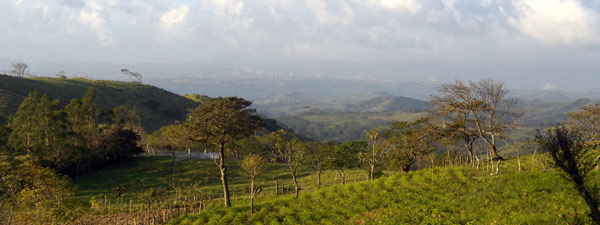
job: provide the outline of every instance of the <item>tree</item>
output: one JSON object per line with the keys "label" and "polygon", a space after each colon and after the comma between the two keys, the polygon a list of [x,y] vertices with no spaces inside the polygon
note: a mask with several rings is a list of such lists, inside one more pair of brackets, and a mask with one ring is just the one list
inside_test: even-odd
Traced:
{"label": "tree", "polygon": [[355,168],[360,166],[359,153],[366,153],[369,146],[366,142],[362,141],[348,141],[343,143],[336,146],[332,150],[327,159],[327,164],[329,168],[335,169],[340,176],[342,185],[346,185],[346,169]]}
{"label": "tree", "polygon": [[136,112],[135,108],[130,110],[126,105],[122,105],[112,109],[109,113],[109,122],[113,125],[120,126],[126,129],[130,129],[139,134],[143,132],[142,124],[141,122],[141,118],[137,112]]}
{"label": "tree", "polygon": [[588,206],[590,210],[590,216],[596,224],[600,224],[600,212],[598,208],[598,200],[591,194],[589,190],[597,190],[597,186],[593,186],[594,181],[592,180],[591,171],[595,165],[594,154],[594,148],[585,145],[586,140],[585,135],[576,130],[570,130],[564,127],[556,127],[546,131],[544,135],[538,131],[536,139],[541,150],[549,153],[552,159],[552,165],[565,173],[567,179],[574,183],[577,190]]}
{"label": "tree", "polygon": [[309,158],[310,166],[317,171],[317,187],[321,188],[320,187],[321,183],[321,176],[323,168],[325,167],[326,161],[333,148],[337,145],[337,141],[331,141],[324,143],[314,142],[308,143]]}
{"label": "tree", "polygon": [[251,180],[250,188],[251,208],[251,214],[253,213],[254,205],[255,190],[254,189],[254,181],[256,177],[259,173],[260,174],[263,168],[264,164],[264,160],[261,156],[254,154],[250,154],[246,156],[245,156],[240,162],[241,171],[242,175],[249,177]]}
{"label": "tree", "polygon": [[32,91],[34,92],[29,93],[28,97],[23,100],[16,113],[12,117],[10,127],[12,131],[9,138],[9,142],[11,146],[19,151],[24,151],[27,153],[31,152],[36,145],[35,130],[35,126],[37,122],[35,119],[35,113],[36,107],[39,102],[40,97],[37,91]]}
{"label": "tree", "polygon": [[82,99],[72,99],[70,103],[64,109],[67,115],[67,119],[70,125],[72,132],[74,132],[78,138],[74,140],[74,145],[79,146],[82,140],[90,150],[93,146],[97,132],[98,133],[96,124],[98,119],[99,110],[95,102],[95,92],[93,88],[89,88]]}
{"label": "tree", "polygon": [[28,66],[27,64],[22,62],[17,62],[19,63],[13,63],[10,65],[14,68],[9,72],[17,76],[22,77],[28,74]]}
{"label": "tree", "polygon": [[[445,84],[438,89],[442,93],[442,97],[435,97],[433,103],[438,106],[434,107],[446,114],[462,115],[455,118],[466,121],[463,126],[461,123],[456,124],[466,128],[470,124],[474,124],[474,130],[476,135],[485,142],[492,153],[497,159],[502,159],[497,152],[497,141],[506,137],[507,130],[513,127],[520,114],[515,107],[516,100],[507,96],[508,92],[504,87],[504,83],[495,81],[491,79],[488,79],[477,82],[470,81],[467,85],[460,81],[455,81],[455,83]],[[471,134],[471,129],[464,129],[465,134]]]}
{"label": "tree", "polygon": [[142,83],[142,75],[139,73],[130,71],[126,69],[121,69],[121,72],[127,76],[131,77],[138,80],[138,83]]}
{"label": "tree", "polygon": [[[75,186],[70,183],[66,177],[58,176],[51,169],[42,167],[34,162],[30,156],[23,156],[11,157],[4,155],[0,155],[0,202],[5,203],[0,205],[0,221],[4,221],[8,224],[24,224],[28,223],[37,224],[57,224],[71,220],[75,218],[73,197],[75,192]],[[8,215],[3,215],[4,210],[8,210]]]}
{"label": "tree", "polygon": [[277,152],[277,158],[287,164],[295,187],[295,194],[297,199],[299,195],[299,185],[297,181],[297,173],[305,167],[305,164],[309,155],[305,144],[298,140],[294,135],[289,133],[284,130],[279,130],[270,134],[275,140],[275,148]]}
{"label": "tree", "polygon": [[0,154],[4,151],[6,150],[5,147],[7,145],[9,136],[10,135],[10,131],[6,125],[5,126],[4,120],[1,116],[0,119]]}
{"label": "tree", "polygon": [[469,111],[465,110],[459,110],[453,106],[454,102],[448,96],[442,97],[433,96],[435,97],[429,102],[433,107],[432,111],[435,119],[441,121],[442,132],[442,136],[447,139],[454,141],[459,141],[465,148],[469,156],[469,160],[473,166],[475,159],[473,146],[479,137],[479,135],[476,129],[474,120]]}
{"label": "tree", "polygon": [[600,104],[594,104],[592,105],[588,105],[581,107],[580,111],[566,113],[569,120],[565,123],[573,128],[578,129],[582,136],[585,142],[593,145],[600,140]]}
{"label": "tree", "polygon": [[388,156],[389,161],[391,168],[397,168],[405,172],[409,172],[411,167],[419,157],[424,157],[436,150],[437,150],[435,142],[437,138],[437,130],[430,122],[430,118],[425,117],[409,123],[405,121],[395,122],[390,129],[389,136],[392,148]]}
{"label": "tree", "polygon": [[220,171],[223,187],[225,207],[230,207],[231,205],[227,180],[227,168],[225,164],[225,145],[238,138],[250,135],[253,131],[259,127],[261,120],[257,114],[255,109],[250,109],[251,102],[242,98],[234,97],[225,97],[227,98],[218,97],[210,100],[190,111],[186,120],[181,127],[188,136],[190,138],[197,141],[207,142],[212,144],[217,147],[219,154],[219,161],[217,165]]}
{"label": "tree", "polygon": [[386,151],[390,144],[389,140],[386,139],[383,135],[383,128],[374,128],[365,132],[366,139],[367,138],[370,149],[370,153],[362,152],[359,158],[369,166],[369,180],[374,180],[374,172],[377,166],[381,161]]}

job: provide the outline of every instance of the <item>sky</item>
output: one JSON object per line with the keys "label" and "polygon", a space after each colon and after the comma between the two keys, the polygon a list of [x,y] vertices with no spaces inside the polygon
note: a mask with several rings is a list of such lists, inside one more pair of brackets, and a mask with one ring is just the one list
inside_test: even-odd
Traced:
{"label": "sky", "polygon": [[[0,57],[16,61],[46,60],[51,61],[98,61],[116,63],[171,63],[192,62],[222,57],[248,56],[260,59],[321,60],[343,60],[359,62],[415,62],[496,65],[480,69],[476,73],[502,74],[498,66],[534,71],[538,70],[551,76],[564,76],[571,73],[583,82],[600,76],[600,0],[355,0],[181,0],[177,1],[145,0],[1,0],[0,5],[0,31]],[[549,87],[561,84],[543,83]]]}

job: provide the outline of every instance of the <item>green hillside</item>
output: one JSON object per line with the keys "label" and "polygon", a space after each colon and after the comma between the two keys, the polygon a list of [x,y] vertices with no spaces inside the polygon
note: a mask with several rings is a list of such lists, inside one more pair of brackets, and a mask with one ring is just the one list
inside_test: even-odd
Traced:
{"label": "green hillside", "polygon": [[342,186],[335,186],[304,194],[297,200],[292,196],[259,198],[252,216],[249,212],[249,203],[237,201],[232,208],[225,209],[218,205],[198,214],[185,216],[175,220],[169,224],[590,224],[587,214],[589,210],[572,185],[567,183],[556,170],[543,171],[540,164],[533,172],[528,168],[520,172],[515,168],[516,160],[512,159],[504,164],[499,176],[490,176],[489,172],[462,166],[458,167],[436,168],[433,173],[430,169],[406,173],[396,174],[370,182],[366,181]]}
{"label": "green hillside", "polygon": [[186,113],[186,109],[195,107],[198,103],[184,97],[154,86],[130,82],[81,79],[68,79],[41,77],[34,77],[26,78],[3,75],[0,75],[0,114],[6,117],[15,113],[22,100],[31,92],[35,90],[41,93],[46,93],[52,98],[60,99],[63,105],[68,104],[71,99],[76,98],[81,98],[87,89],[94,87],[97,96],[95,100],[101,109],[106,111],[120,105],[126,105],[130,108],[134,108],[140,115],[146,132],[151,132],[162,126],[171,124],[176,120],[184,120]]}

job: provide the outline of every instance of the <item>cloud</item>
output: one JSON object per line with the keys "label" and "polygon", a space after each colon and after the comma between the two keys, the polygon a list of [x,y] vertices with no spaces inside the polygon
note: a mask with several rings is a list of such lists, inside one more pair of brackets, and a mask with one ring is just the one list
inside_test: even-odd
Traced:
{"label": "cloud", "polygon": [[583,6],[581,2],[577,0],[513,0],[512,4],[517,11],[517,15],[508,19],[509,24],[524,33],[548,45],[566,44],[567,45],[596,45],[600,44],[600,23],[598,14],[594,11]]}
{"label": "cloud", "polygon": [[414,0],[371,0],[369,1],[377,5],[386,9],[395,10],[404,10],[408,11],[412,13],[416,13],[420,10],[422,6]]}
{"label": "cloud", "polygon": [[[354,16],[354,10],[350,7],[348,3],[344,1],[336,1],[332,3],[333,7],[328,7],[327,1],[317,0],[306,0],[307,7],[312,11],[319,25],[349,25],[353,22]],[[330,8],[339,9],[339,12],[332,11]]]}
{"label": "cloud", "polygon": [[96,39],[104,44],[109,44],[113,41],[112,38],[112,34],[110,30],[105,26],[106,20],[101,13],[104,9],[104,6],[100,4],[95,1],[93,1],[89,6],[80,10],[79,15],[79,19],[81,23],[87,26],[90,30],[96,34]]}
{"label": "cloud", "polygon": [[161,23],[161,27],[166,30],[170,30],[175,26],[180,24],[183,23],[188,15],[189,11],[189,7],[185,5],[180,5],[180,6],[169,11],[163,15],[160,19]]}

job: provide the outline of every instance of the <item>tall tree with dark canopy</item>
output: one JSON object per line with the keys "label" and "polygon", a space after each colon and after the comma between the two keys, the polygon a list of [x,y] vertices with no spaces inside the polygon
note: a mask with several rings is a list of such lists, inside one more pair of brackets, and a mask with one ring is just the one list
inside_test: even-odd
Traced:
{"label": "tall tree with dark canopy", "polygon": [[595,165],[594,154],[596,148],[586,145],[586,136],[577,130],[570,130],[564,127],[557,127],[548,130],[543,134],[538,133],[536,139],[542,151],[549,153],[552,159],[552,165],[561,170],[567,175],[564,177],[573,182],[576,188],[590,209],[590,216],[596,224],[600,224],[600,212],[598,208],[598,199],[589,191],[598,189],[592,186],[594,182],[592,179],[591,172]]}
{"label": "tall tree with dark canopy", "polygon": [[225,97],[227,98],[218,97],[210,100],[190,111],[185,122],[180,127],[185,130],[185,134],[189,135],[189,138],[198,141],[207,142],[216,146],[219,153],[219,161],[217,165],[220,171],[224,194],[224,203],[227,208],[231,206],[229,191],[227,180],[227,168],[225,162],[225,145],[238,138],[250,135],[261,124],[261,120],[254,109],[247,108],[253,103],[242,98],[234,97]]}

